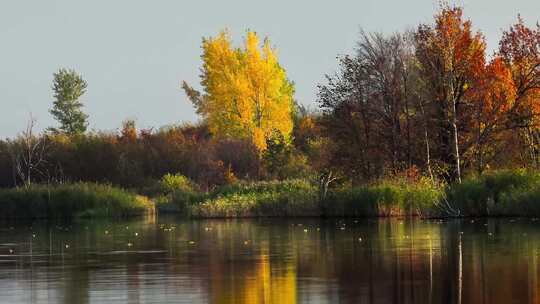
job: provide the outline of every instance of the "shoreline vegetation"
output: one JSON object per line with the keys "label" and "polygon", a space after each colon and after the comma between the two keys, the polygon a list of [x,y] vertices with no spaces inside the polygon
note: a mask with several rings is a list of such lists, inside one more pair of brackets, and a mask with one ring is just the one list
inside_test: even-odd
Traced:
{"label": "shoreline vegetation", "polygon": [[414,181],[403,178],[387,179],[367,185],[355,186],[346,185],[338,186],[330,190],[325,198],[320,198],[320,190],[315,183],[301,179],[253,183],[243,182],[221,188],[209,193],[200,193],[176,189],[168,194],[168,199],[162,200],[162,206],[157,205],[158,210],[166,210],[167,203],[175,205],[178,211],[188,216],[202,218],[269,217],[267,216],[288,217],[313,216],[318,217],[386,217],[393,216],[404,217],[415,216],[427,218],[472,217],[506,216],[531,217],[540,216],[540,172],[518,169],[494,171],[480,176],[466,177],[461,184],[456,183],[448,185],[434,183],[425,178]]}
{"label": "shoreline vegetation", "polygon": [[92,183],[75,183],[71,184],[45,185],[33,185],[26,187],[22,187],[6,189],[0,189],[0,205],[2,209],[0,219],[24,219],[57,218],[61,219],[79,217],[103,217],[120,218],[155,213],[154,204],[148,198],[108,185],[103,185]]}
{"label": "shoreline vegetation", "polygon": [[151,187],[139,190],[143,195],[116,187],[91,183],[82,183],[51,185],[38,185],[0,190],[0,205],[3,211],[0,219],[99,217],[125,217],[149,214],[177,214],[189,218],[295,217],[411,217],[432,218],[509,216],[526,217],[540,217],[540,173],[526,170],[499,170],[484,175],[465,178],[461,184],[436,184],[425,178],[414,181],[403,178],[388,179],[362,186],[340,185],[330,189],[325,198],[321,197],[318,185],[308,179],[294,179],[279,181],[262,181],[258,182],[240,181],[208,191],[200,191],[193,182],[181,175],[167,175]]}
{"label": "shoreline vegetation", "polygon": [[36,121],[31,116],[25,130],[14,138],[0,139],[0,218],[79,217],[119,217],[150,213],[175,213],[194,218],[289,216],[354,217],[394,216],[449,217],[498,216],[540,216],[540,24],[530,26],[519,16],[514,24],[502,31],[498,47],[491,55],[483,32],[475,29],[461,7],[442,4],[432,21],[420,24],[416,29],[389,34],[360,32],[354,53],[337,56],[336,70],[317,85],[316,108],[306,108],[295,99],[295,84],[278,58],[278,52],[268,37],[260,37],[255,31],[247,30],[241,43],[237,46],[228,30],[202,39],[199,88],[182,81],[181,88],[200,119],[197,123],[175,124],[158,128],[139,129],[135,120],[127,119],[114,131],[88,130],[91,116],[84,112],[84,97],[91,86],[76,70],[61,68],[53,74],[51,114],[57,124],[39,132],[35,131]]}

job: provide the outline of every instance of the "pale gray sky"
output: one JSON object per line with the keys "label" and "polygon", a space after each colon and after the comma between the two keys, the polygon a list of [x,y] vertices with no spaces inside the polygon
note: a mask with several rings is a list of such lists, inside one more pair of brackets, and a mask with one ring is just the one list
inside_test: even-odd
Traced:
{"label": "pale gray sky", "polygon": [[[296,85],[296,98],[303,104],[314,105],[317,84],[321,82],[325,73],[332,73],[336,67],[336,55],[352,52],[360,28],[370,31],[394,32],[415,26],[422,22],[430,22],[438,6],[438,0],[278,0],[266,1],[244,0],[200,0],[194,1],[166,0],[0,0],[0,138],[13,136],[23,129],[30,112],[37,118],[39,127],[44,128],[56,124],[48,112],[52,102],[51,84],[53,73],[61,67],[75,68],[89,83],[88,92],[84,97],[85,110],[90,116],[90,127],[94,129],[113,130],[126,118],[134,118],[140,127],[156,127],[184,121],[196,121],[197,117],[179,86],[181,79],[199,87],[200,49],[201,37],[214,35],[224,28],[229,28],[236,42],[240,43],[246,29],[251,29],[269,38],[279,50],[280,61]],[[465,14],[472,18],[474,27],[483,31],[491,49],[495,49],[502,30],[515,21],[519,12],[529,24],[534,24],[540,17],[540,0],[462,0],[457,3],[465,7]]]}

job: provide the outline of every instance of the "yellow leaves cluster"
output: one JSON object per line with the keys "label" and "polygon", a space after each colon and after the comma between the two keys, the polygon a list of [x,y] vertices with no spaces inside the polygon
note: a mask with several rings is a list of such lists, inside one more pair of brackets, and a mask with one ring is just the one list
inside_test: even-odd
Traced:
{"label": "yellow leaves cluster", "polygon": [[278,131],[288,140],[293,127],[292,117],[293,97],[294,90],[291,82],[287,79],[285,71],[279,64],[276,53],[266,38],[261,46],[259,38],[256,33],[248,31],[242,48],[233,48],[230,36],[227,31],[223,31],[216,37],[203,40],[203,53],[202,84],[206,91],[204,102],[198,109],[208,123],[211,133],[220,137],[243,138],[251,139],[260,151],[266,150],[266,140],[274,131]]}

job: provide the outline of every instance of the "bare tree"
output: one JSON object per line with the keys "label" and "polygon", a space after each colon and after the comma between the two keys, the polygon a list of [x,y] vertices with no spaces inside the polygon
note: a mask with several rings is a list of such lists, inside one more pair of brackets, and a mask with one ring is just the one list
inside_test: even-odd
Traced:
{"label": "bare tree", "polygon": [[13,142],[11,154],[13,163],[15,183],[17,185],[17,180],[22,181],[25,187],[30,186],[35,175],[45,176],[46,174],[42,170],[43,165],[45,165],[46,161],[45,157],[46,151],[46,141],[44,136],[35,135],[34,131],[36,120],[31,114],[29,120],[25,129]]}
{"label": "bare tree", "polygon": [[322,202],[326,198],[330,184],[338,179],[338,177],[334,175],[332,171],[328,170],[329,171],[322,172],[319,176],[319,197]]}
{"label": "bare tree", "polygon": [[326,84],[319,85],[318,100],[322,113],[322,124],[327,135],[337,147],[334,157],[334,164],[353,178],[363,181],[369,181],[388,173],[394,174],[415,164],[417,157],[413,150],[419,140],[412,135],[418,125],[418,112],[415,108],[414,75],[410,65],[415,64],[413,40],[410,33],[386,35],[379,33],[370,33],[361,32],[355,55],[347,55],[339,58],[339,70],[333,75],[327,75]]}

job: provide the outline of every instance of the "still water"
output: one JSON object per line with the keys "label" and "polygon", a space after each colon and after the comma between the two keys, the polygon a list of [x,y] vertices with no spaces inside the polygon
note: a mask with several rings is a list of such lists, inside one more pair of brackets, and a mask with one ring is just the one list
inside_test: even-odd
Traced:
{"label": "still water", "polygon": [[0,303],[321,303],[540,303],[539,273],[540,222],[535,219],[484,219],[451,221],[386,219],[364,220],[313,219],[205,220],[186,220],[159,217],[124,221],[81,221],[69,223],[45,222],[0,224]]}

